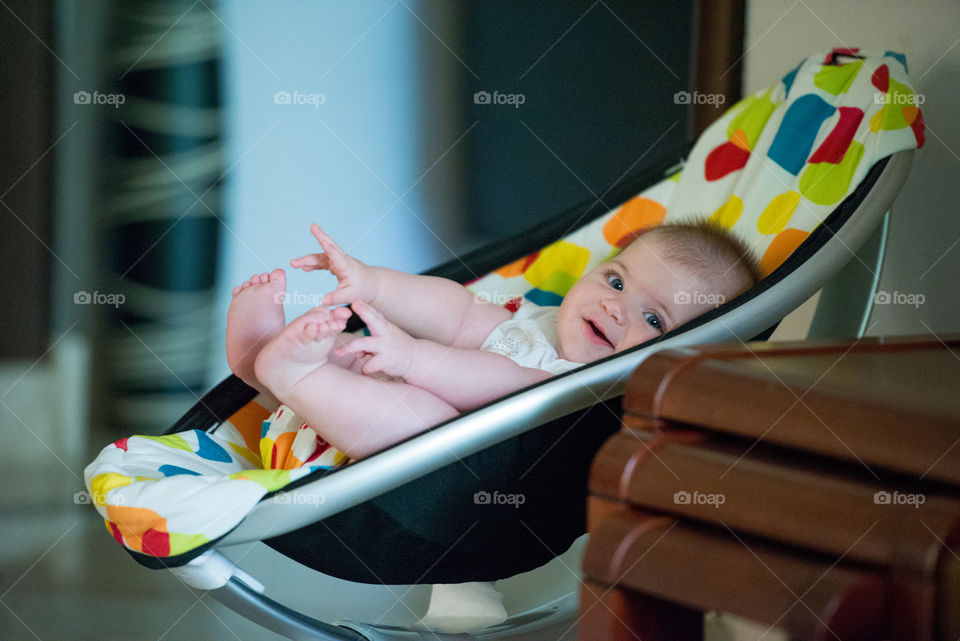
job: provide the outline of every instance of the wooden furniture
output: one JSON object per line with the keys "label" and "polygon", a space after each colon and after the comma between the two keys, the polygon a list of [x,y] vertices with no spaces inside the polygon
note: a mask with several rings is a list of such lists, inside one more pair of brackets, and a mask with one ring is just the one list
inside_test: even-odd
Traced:
{"label": "wooden furniture", "polygon": [[653,355],[631,376],[624,399],[623,429],[605,444],[593,462],[588,511],[590,542],[585,552],[580,639],[696,640],[702,637],[702,612],[717,609],[783,629],[796,639],[887,639],[897,641],[959,638],[960,628],[960,336],[940,337],[868,339],[848,342],[765,343],[668,350]]}

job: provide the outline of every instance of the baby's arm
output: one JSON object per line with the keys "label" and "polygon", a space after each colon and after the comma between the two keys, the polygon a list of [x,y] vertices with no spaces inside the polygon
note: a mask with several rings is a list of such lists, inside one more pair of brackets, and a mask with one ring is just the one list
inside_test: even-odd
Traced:
{"label": "baby's arm", "polygon": [[478,300],[460,284],[445,278],[409,274],[386,268],[370,266],[346,254],[330,237],[314,224],[310,230],[325,251],[321,254],[313,254],[290,261],[292,266],[307,271],[322,269],[331,271],[338,279],[338,289],[324,297],[323,305],[353,304],[356,300],[368,302],[392,322],[411,335],[454,347],[478,348],[494,328],[511,317],[511,313],[501,307]]}
{"label": "baby's arm", "polygon": [[405,382],[430,392],[461,412],[469,410],[514,391],[550,378],[551,374],[541,370],[521,366],[505,356],[470,348],[449,347],[427,339],[415,339],[387,321],[378,311],[362,301],[358,301],[352,306],[371,330],[371,336],[357,339],[337,349],[338,355],[372,356],[362,367],[362,373],[369,375],[381,372],[389,376],[402,377]]}

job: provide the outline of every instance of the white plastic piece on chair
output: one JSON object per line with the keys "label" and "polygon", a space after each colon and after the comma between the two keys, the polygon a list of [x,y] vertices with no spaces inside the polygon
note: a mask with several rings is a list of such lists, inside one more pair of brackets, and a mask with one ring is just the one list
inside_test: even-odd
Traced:
{"label": "white plastic piece on chair", "polygon": [[419,629],[436,630],[448,633],[470,633],[477,632],[492,625],[499,625],[507,619],[507,612],[503,606],[503,596],[494,586],[492,582],[465,582],[453,584],[445,583],[433,584],[427,613],[412,627]]}
{"label": "white plastic piece on chair", "polygon": [[196,589],[211,590],[223,587],[234,576],[252,589],[260,593],[265,593],[265,586],[242,570],[221,553],[211,550],[204,553],[183,566],[168,569],[188,585]]}

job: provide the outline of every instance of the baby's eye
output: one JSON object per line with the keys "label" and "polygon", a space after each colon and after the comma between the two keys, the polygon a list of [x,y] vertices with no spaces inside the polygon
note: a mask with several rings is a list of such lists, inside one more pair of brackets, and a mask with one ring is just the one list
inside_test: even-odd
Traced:
{"label": "baby's eye", "polygon": [[621,278],[614,273],[607,273],[607,281],[610,286],[619,291],[623,291],[623,282]]}
{"label": "baby's eye", "polygon": [[664,331],[664,327],[662,321],[655,313],[648,312],[643,315],[645,319],[649,325],[656,329],[662,334]]}

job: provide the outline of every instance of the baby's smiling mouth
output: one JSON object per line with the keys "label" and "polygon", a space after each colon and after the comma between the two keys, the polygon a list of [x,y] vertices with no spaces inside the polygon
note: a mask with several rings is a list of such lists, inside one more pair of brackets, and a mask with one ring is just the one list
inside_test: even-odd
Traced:
{"label": "baby's smiling mouth", "polygon": [[585,319],[590,329],[595,336],[599,338],[610,347],[612,348],[614,347],[612,343],[606,336],[600,328],[592,321]]}

